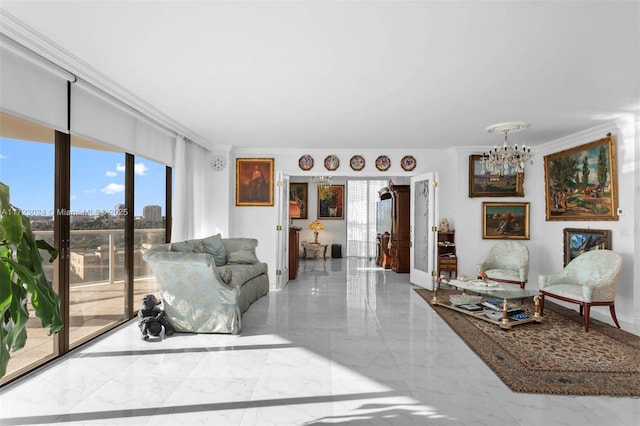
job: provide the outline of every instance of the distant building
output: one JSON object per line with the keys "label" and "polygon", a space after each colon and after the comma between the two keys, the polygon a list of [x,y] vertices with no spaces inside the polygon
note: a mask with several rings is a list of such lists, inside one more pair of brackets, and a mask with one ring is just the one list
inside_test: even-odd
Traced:
{"label": "distant building", "polygon": [[114,207],[113,216],[125,216],[126,214],[126,209],[125,204],[116,204]]}
{"label": "distant building", "polygon": [[162,222],[162,210],[161,206],[155,205],[148,205],[143,208],[143,217],[145,221],[150,222]]}

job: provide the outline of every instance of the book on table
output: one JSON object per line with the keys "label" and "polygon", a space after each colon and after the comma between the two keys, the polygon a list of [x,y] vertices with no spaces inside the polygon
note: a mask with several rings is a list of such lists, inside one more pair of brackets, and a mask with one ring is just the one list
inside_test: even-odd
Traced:
{"label": "book on table", "polygon": [[[488,299],[481,303],[484,306],[491,309],[498,311],[503,311],[503,301],[500,299]],[[522,307],[514,304],[507,304],[507,313],[510,314],[518,313],[523,311]]]}
{"label": "book on table", "polygon": [[461,304],[463,305],[458,305],[459,308],[464,309],[468,311],[475,312],[479,312],[483,310],[483,307],[477,304]]}

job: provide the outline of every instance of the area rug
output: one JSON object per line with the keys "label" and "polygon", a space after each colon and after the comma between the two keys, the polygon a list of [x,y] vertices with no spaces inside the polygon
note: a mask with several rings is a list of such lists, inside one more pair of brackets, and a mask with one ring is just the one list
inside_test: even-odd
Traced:
{"label": "area rug", "polygon": [[[589,332],[584,331],[582,318],[578,312],[545,300],[544,317],[542,323],[528,323],[504,330],[497,325],[439,306],[430,305],[434,293],[424,289],[414,289],[495,373],[509,388],[516,392],[531,393],[628,397],[640,397],[640,337],[594,319],[590,320]],[[453,290],[439,290],[438,299],[445,302]],[[533,301],[526,301],[524,305],[525,312],[533,314]]]}

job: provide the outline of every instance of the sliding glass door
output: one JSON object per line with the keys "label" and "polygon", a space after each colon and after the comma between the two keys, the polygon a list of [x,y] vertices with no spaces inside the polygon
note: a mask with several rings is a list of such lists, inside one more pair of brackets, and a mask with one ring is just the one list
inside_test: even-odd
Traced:
{"label": "sliding glass door", "polygon": [[[11,204],[21,209],[23,214],[29,217],[35,237],[46,241],[53,246],[54,242],[54,152],[55,130],[4,113],[0,113],[0,181],[10,187]],[[29,303],[30,318],[27,323],[27,340],[24,348],[12,353],[5,376],[1,378],[0,383],[16,377],[58,355],[57,336],[48,336],[48,329],[44,329]],[[43,266],[47,279],[53,283],[54,290],[58,291],[60,287],[57,274],[58,260],[51,264],[43,251]]]}
{"label": "sliding glass door", "polygon": [[71,146],[70,175],[69,250],[69,347],[74,347],[126,320],[125,309],[125,241],[124,237],[125,219],[128,212],[124,202],[125,180],[125,154],[114,150],[95,142],[73,136]]}

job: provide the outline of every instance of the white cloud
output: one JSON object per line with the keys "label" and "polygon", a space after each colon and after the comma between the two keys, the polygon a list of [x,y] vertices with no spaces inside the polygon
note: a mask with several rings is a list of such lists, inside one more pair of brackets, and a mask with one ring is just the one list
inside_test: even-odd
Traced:
{"label": "white cloud", "polygon": [[120,172],[124,173],[125,171],[125,166],[119,163],[116,164],[116,169],[119,173]]}
{"label": "white cloud", "polygon": [[72,195],[71,193],[70,198],[71,201],[76,200],[77,196],[73,194]]}
{"label": "white cloud", "polygon": [[126,185],[122,184],[111,183],[101,189],[101,193],[102,192],[106,194],[113,194],[120,193],[124,192],[125,188],[125,186]]}
{"label": "white cloud", "polygon": [[149,169],[148,168],[144,163],[136,163],[134,168],[136,176],[137,175],[144,176]]}
{"label": "white cloud", "polygon": [[0,154],[0,160],[5,159],[9,158],[8,157],[4,155]]}
{"label": "white cloud", "polygon": [[94,188],[90,189],[88,189],[84,191],[87,194],[91,194],[96,193],[96,189]]}
{"label": "white cloud", "polygon": [[107,177],[115,177],[117,174],[117,172],[115,171],[107,171],[106,174]]}

